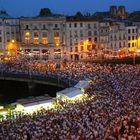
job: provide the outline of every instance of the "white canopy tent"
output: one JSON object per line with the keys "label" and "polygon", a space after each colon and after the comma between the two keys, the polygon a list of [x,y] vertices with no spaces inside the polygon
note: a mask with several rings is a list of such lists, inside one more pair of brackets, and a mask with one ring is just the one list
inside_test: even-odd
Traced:
{"label": "white canopy tent", "polygon": [[89,87],[89,81],[83,80],[81,81],[79,81],[74,87],[78,88],[84,91],[85,88]]}
{"label": "white canopy tent", "polygon": [[75,87],[69,87],[71,88],[67,88],[63,90],[56,93],[57,94],[57,98],[61,99],[62,100],[67,100],[65,99],[71,100],[69,99],[74,99],[74,98],[84,94],[84,92],[79,89]]}
{"label": "white canopy tent", "polygon": [[48,99],[46,98],[47,99],[43,98],[45,99],[39,100],[31,100],[33,101],[29,100],[24,100],[20,102],[17,102],[16,109],[14,110],[19,111],[23,111],[27,113],[32,113],[43,108],[48,109],[53,108],[54,104],[53,106],[54,100],[53,99],[49,99],[48,97]]}

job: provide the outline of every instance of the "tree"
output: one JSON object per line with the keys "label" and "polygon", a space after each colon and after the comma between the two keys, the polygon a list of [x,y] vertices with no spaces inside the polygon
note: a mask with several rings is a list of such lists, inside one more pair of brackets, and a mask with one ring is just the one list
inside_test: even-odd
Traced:
{"label": "tree", "polygon": [[39,16],[43,17],[48,16],[52,16],[53,14],[49,8],[42,8],[40,11]]}
{"label": "tree", "polygon": [[83,17],[82,13],[78,11],[75,15],[77,17]]}

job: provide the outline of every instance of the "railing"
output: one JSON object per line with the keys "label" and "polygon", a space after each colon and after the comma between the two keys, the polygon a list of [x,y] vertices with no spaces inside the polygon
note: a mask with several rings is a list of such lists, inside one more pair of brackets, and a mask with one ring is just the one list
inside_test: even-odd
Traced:
{"label": "railing", "polygon": [[53,85],[64,87],[68,87],[73,86],[78,82],[76,80],[72,80],[67,78],[63,78],[56,75],[51,75],[47,76],[49,75],[33,74],[29,72],[30,73],[18,73],[6,72],[0,71],[0,78],[3,79],[8,80],[23,81],[32,81],[36,83],[48,84]]}

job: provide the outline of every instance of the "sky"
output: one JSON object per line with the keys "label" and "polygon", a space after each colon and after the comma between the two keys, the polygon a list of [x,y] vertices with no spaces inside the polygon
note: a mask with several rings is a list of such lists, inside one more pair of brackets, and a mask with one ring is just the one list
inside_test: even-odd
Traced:
{"label": "sky", "polygon": [[108,11],[110,5],[118,5],[116,6],[122,5],[126,6],[127,11],[130,12],[138,10],[140,10],[140,0],[0,0],[0,9],[5,10],[12,16],[14,17],[23,16],[37,16],[41,8],[50,8],[53,13],[57,13],[69,15],[75,14],[77,11],[81,11],[83,13],[90,12],[91,14],[98,11]]}

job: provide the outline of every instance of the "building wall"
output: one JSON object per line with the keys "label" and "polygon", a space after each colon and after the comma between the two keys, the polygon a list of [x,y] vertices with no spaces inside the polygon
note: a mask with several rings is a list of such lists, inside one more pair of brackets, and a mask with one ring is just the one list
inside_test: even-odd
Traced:
{"label": "building wall", "polygon": [[[48,55],[45,57],[49,57],[49,58],[54,60],[54,56],[51,55],[54,53],[57,55],[55,57],[59,56],[59,52],[61,54],[64,46],[65,44],[65,18],[25,18],[27,19],[22,19],[20,20],[21,34],[21,38],[22,48],[24,52],[29,51],[27,52],[33,53],[37,53],[45,55]],[[38,41],[36,42],[35,40],[37,39]],[[28,34],[29,34],[29,36],[25,35]],[[57,40],[56,42],[53,40]],[[45,40],[47,41],[42,41]],[[28,39],[29,37],[29,41]]]}
{"label": "building wall", "polygon": [[133,49],[138,48],[138,39],[137,41],[138,37],[138,30],[137,26],[128,26],[126,27],[127,33],[127,40],[128,46],[127,47],[133,50]]}
{"label": "building wall", "polygon": [[20,39],[19,24],[19,19],[0,19],[0,39],[1,37],[0,42],[0,51],[4,53],[6,53],[6,52],[8,48],[9,43],[10,43],[13,39],[18,47],[20,44]]}
{"label": "building wall", "polygon": [[[47,58],[45,59],[65,60],[65,59],[73,61],[74,60],[83,60],[88,59],[90,60],[95,58],[99,56],[97,55],[101,53],[106,53],[107,51],[114,52],[118,52],[119,49],[131,47],[137,47],[138,45],[138,26],[127,26],[126,27],[125,22],[113,21],[106,21],[84,20],[73,20],[75,19],[68,20],[67,21],[65,17],[47,17],[43,18],[38,17],[34,18],[26,18],[20,19],[20,25],[21,39],[22,49],[24,53],[38,54],[42,57]],[[57,45],[55,41],[54,42],[54,37],[56,34],[59,38],[59,42]],[[47,43],[43,43],[44,34],[46,34],[47,39]],[[38,43],[35,43],[35,38],[38,38]],[[30,37],[26,36],[26,32],[30,34]],[[29,38],[29,41],[26,39]]]}

